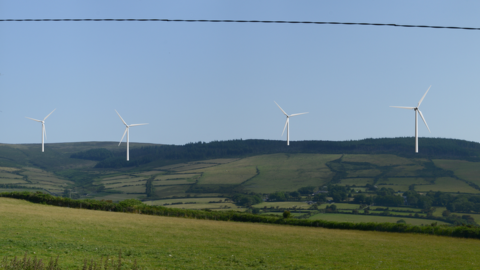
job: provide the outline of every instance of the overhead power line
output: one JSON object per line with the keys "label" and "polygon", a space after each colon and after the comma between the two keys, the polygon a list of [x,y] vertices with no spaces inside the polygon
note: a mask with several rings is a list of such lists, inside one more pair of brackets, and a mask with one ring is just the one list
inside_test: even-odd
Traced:
{"label": "overhead power line", "polygon": [[82,22],[89,21],[98,22],[96,21],[109,22],[125,21],[154,22],[176,22],[199,23],[258,23],[281,24],[306,24],[329,25],[343,25],[374,26],[403,27],[406,28],[429,28],[442,29],[465,30],[480,30],[480,28],[470,27],[443,26],[421,25],[396,24],[378,23],[368,23],[346,22],[330,22],[308,21],[276,21],[254,20],[198,20],[176,19],[0,19],[0,22],[48,22],[71,21],[75,22],[82,21]]}

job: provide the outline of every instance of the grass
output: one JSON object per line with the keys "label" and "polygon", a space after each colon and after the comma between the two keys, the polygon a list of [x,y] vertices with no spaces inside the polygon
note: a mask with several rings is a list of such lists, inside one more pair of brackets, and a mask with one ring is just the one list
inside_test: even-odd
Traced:
{"label": "grass", "polygon": [[464,182],[450,177],[440,177],[442,178],[437,178],[434,185],[423,185],[415,186],[415,190],[420,192],[424,192],[432,190],[435,191],[450,192],[473,193],[480,193],[480,191],[473,188],[469,186]]}
{"label": "grass", "polygon": [[2,216],[2,228],[0,235],[0,256],[23,256],[24,252],[45,259],[59,255],[60,266],[70,269],[81,268],[84,257],[97,259],[101,256],[116,256],[121,248],[125,264],[131,265],[135,258],[142,269],[370,269],[374,268],[393,269],[451,269],[455,268],[474,269],[479,267],[477,252],[479,240],[443,237],[414,234],[405,234],[341,230],[213,221],[84,210],[32,204],[24,201],[0,198],[0,216]]}
{"label": "grass", "polygon": [[114,189],[125,193],[145,193],[146,191],[146,186],[144,185],[136,185],[134,186],[121,187]]}
{"label": "grass", "polygon": [[315,220],[315,219],[331,221],[342,222],[351,222],[355,223],[366,222],[376,222],[381,223],[386,222],[395,223],[401,219],[405,220],[407,224],[416,225],[422,225],[422,224],[426,225],[435,222],[439,225],[444,224],[448,224],[443,222],[435,220],[420,219],[404,217],[375,216],[367,215],[361,215],[339,214],[318,214],[308,218]]}
{"label": "grass", "polygon": [[173,180],[155,181],[153,182],[154,186],[163,186],[180,185],[186,185],[186,184],[190,185],[195,183],[195,180],[193,179],[181,179],[179,180]]}
{"label": "grass", "polygon": [[189,202],[194,202],[203,204],[207,203],[211,201],[217,201],[221,200],[223,201],[226,199],[224,198],[212,197],[208,197],[206,198],[190,198],[170,199],[166,199],[158,200],[146,201],[145,204],[152,205],[163,205],[166,203],[170,204],[173,203],[184,202],[182,203]]}
{"label": "grass", "polygon": [[365,162],[380,166],[403,165],[412,164],[412,161],[406,158],[403,158],[395,155],[387,154],[370,155],[358,154],[347,154],[343,156],[342,161],[347,162]]}
{"label": "grass", "polygon": [[181,204],[169,205],[165,205],[165,207],[173,208],[188,209],[202,209],[221,210],[228,210],[243,211],[246,209],[244,208],[238,207],[238,206],[232,203],[218,203],[210,204],[207,203],[203,204]]}
{"label": "grass", "polygon": [[211,167],[232,162],[238,160],[237,158],[233,158],[229,159],[215,159],[199,161],[195,162],[181,163],[165,166],[156,169],[164,171],[166,170],[169,171],[185,171],[198,169]]}
{"label": "grass", "polygon": [[480,186],[480,162],[472,162],[461,160],[440,160],[436,159],[438,160],[433,160],[436,166],[440,167],[444,169],[453,171],[455,175],[461,178],[472,182]]}
{"label": "grass", "polygon": [[375,169],[371,169],[369,170],[348,170],[347,173],[347,177],[351,178],[352,177],[360,177],[369,178],[374,177],[382,173],[380,172],[382,171]]}
{"label": "grass", "polygon": [[112,194],[108,195],[95,197],[96,200],[110,200],[114,202],[117,202],[122,201],[128,199],[135,199],[144,198],[145,196],[146,195],[138,194]]}
{"label": "grass", "polygon": [[18,178],[22,179],[23,177],[23,176],[16,174],[5,172],[0,172],[0,178]]}
{"label": "grass", "polygon": [[[181,197],[185,197],[186,193],[184,192],[191,186],[189,185],[176,185],[174,186],[155,187],[155,194],[157,197],[166,198],[170,198],[176,196]],[[145,187],[143,191],[144,193],[145,191]],[[215,195],[211,195],[209,196],[213,196]]]}
{"label": "grass", "polygon": [[437,189],[436,185],[432,185],[431,183],[426,181],[422,178],[414,178],[416,177],[408,178],[395,178],[391,177],[393,178],[386,178],[381,179],[377,182],[377,186],[380,188],[382,187],[395,189],[393,190],[398,191],[405,191],[409,190],[409,186],[413,184],[417,185],[416,188],[421,186],[419,185],[428,185],[429,188],[434,188],[434,190],[438,190]]}
{"label": "grass", "polygon": [[340,185],[348,185],[352,186],[353,185],[360,186],[364,186],[367,184],[373,184],[374,180],[373,178],[348,178],[344,179],[341,179]]}
{"label": "grass", "polygon": [[397,166],[391,169],[386,175],[387,177],[392,176],[409,176],[414,177],[418,175],[418,171],[424,169],[424,166],[420,165],[416,164],[418,165],[413,165]]}
{"label": "grass", "polygon": [[27,182],[22,179],[15,178],[13,179],[4,178],[0,178],[0,184],[19,184],[24,185],[22,184],[26,184],[29,182]]}
{"label": "grass", "polygon": [[189,179],[194,178],[200,176],[200,174],[197,174],[192,173],[188,174],[172,174],[160,175],[155,177],[155,180],[166,180],[183,179]]}
{"label": "grass", "polygon": [[253,207],[258,208],[264,208],[265,206],[268,208],[272,207],[276,208],[277,206],[280,208],[291,208],[296,207],[299,209],[307,209],[311,206],[307,204],[308,203],[301,201],[297,201],[299,202],[264,202],[254,205],[253,206]]}
{"label": "grass", "polygon": [[250,178],[254,177],[257,173],[255,164],[252,164],[251,160],[248,157],[247,159],[243,159],[233,162],[217,166],[204,169],[201,170],[203,173],[198,182],[199,185],[206,184],[240,184]]}
{"label": "grass", "polygon": [[310,186],[320,186],[330,181],[333,174],[324,163],[337,159],[342,155],[312,154],[273,154],[267,155],[256,156],[246,159],[252,164],[258,167],[260,174],[242,185],[247,189],[259,193],[271,193],[277,191],[294,191],[301,187]]}

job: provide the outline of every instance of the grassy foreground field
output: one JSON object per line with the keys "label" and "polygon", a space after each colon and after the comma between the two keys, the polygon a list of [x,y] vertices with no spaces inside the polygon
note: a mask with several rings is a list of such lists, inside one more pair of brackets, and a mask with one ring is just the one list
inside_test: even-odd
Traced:
{"label": "grassy foreground field", "polygon": [[480,261],[476,255],[479,240],[407,234],[354,231],[214,221],[117,213],[65,208],[35,204],[20,200],[0,198],[0,256],[22,256],[25,252],[44,258],[59,255],[62,266],[71,269],[81,268],[83,258],[97,259],[101,256],[115,256],[121,248],[124,255],[124,262],[129,266],[135,258],[143,269],[321,269],[369,269],[373,268],[396,269],[426,269],[443,268],[478,269]]}

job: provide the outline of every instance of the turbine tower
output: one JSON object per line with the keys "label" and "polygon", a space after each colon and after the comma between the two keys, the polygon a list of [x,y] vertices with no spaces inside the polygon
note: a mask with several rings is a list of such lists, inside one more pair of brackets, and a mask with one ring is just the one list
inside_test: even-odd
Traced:
{"label": "turbine tower", "polygon": [[45,140],[47,136],[46,137],[45,120],[57,109],[54,109],[51,113],[46,116],[43,120],[39,120],[27,117],[26,118],[42,123],[42,152],[44,152],[44,140]]}
{"label": "turbine tower", "polygon": [[127,134],[127,156],[126,160],[129,161],[129,128],[134,126],[147,125],[148,123],[139,124],[135,124],[127,125],[127,124],[116,110],[115,110],[118,115],[124,124],[125,124],[126,128],[124,133],[122,137],[118,146],[120,146],[121,142],[122,142],[124,137],[125,137],[125,134]]}
{"label": "turbine tower", "polygon": [[302,113],[300,113],[289,115],[274,101],[275,103],[285,115],[286,117],[286,122],[281,136],[283,136],[286,127],[287,129],[287,145],[289,145],[289,118],[295,116],[305,114],[309,113],[308,112]]}
{"label": "turbine tower", "polygon": [[415,153],[418,153],[418,115],[419,113],[428,130],[431,132],[423,115],[419,108],[422,102],[429,90],[431,86],[427,89],[427,91],[426,92],[421,99],[416,107],[409,107],[393,106],[389,106],[392,107],[397,108],[414,110],[415,114]]}

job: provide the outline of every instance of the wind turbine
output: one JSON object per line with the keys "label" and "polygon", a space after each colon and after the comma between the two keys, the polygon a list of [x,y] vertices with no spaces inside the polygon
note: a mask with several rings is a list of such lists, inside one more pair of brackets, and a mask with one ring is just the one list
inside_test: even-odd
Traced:
{"label": "wind turbine", "polygon": [[127,124],[116,110],[115,110],[118,115],[124,124],[125,124],[126,128],[124,133],[122,137],[118,146],[120,146],[121,142],[122,142],[124,137],[125,137],[125,134],[127,134],[127,159],[125,160],[129,161],[129,128],[134,126],[147,125],[148,123],[139,124],[135,124],[127,125]]}
{"label": "wind turbine", "polygon": [[274,101],[275,103],[285,115],[286,117],[286,122],[283,130],[282,135],[283,136],[285,129],[286,127],[287,129],[287,145],[289,145],[289,118],[295,116],[305,114],[309,113],[308,112],[302,113],[300,113],[289,115]]}
{"label": "wind turbine", "polygon": [[426,92],[421,99],[416,107],[409,107],[393,106],[389,106],[392,107],[397,108],[414,110],[415,112],[415,153],[418,153],[418,115],[419,113],[426,126],[429,131],[430,132],[431,132],[423,115],[419,108],[422,102],[429,90],[431,86],[427,89],[427,91]]}
{"label": "wind turbine", "polygon": [[26,118],[42,123],[42,152],[44,152],[44,140],[45,140],[47,136],[46,137],[45,120],[57,109],[54,109],[51,113],[46,116],[43,120],[39,120],[27,117]]}

